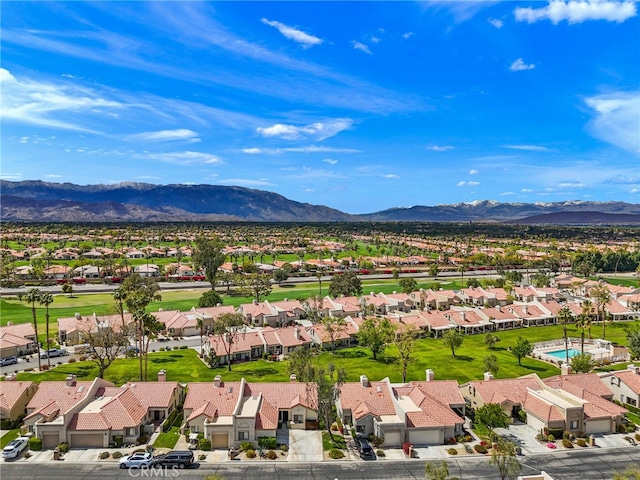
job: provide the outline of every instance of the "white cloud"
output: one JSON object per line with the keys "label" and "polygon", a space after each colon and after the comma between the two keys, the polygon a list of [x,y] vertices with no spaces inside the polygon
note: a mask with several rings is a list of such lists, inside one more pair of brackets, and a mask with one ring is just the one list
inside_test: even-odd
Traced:
{"label": "white cloud", "polygon": [[578,181],[561,181],[556,185],[560,188],[583,188],[587,186],[583,183]]}
{"label": "white cloud", "polygon": [[303,138],[312,138],[317,141],[321,141],[332,136],[336,135],[342,131],[351,128],[353,121],[348,118],[339,118],[323,122],[317,122],[303,126],[299,126],[283,124],[276,124],[269,127],[258,127],[257,130],[263,137],[278,137],[290,140],[295,140]]}
{"label": "white cloud", "polygon": [[508,192],[503,192],[498,195],[505,196],[511,196],[515,195],[515,192],[507,191]]}
{"label": "white cloud", "polygon": [[241,153],[252,154],[259,154],[263,152],[260,148],[252,147],[254,148],[245,148],[241,150],[243,152]]}
{"label": "white cloud", "polygon": [[29,138],[28,136],[24,136],[20,138],[20,143],[26,144],[27,143],[28,143]]}
{"label": "white cloud", "polygon": [[323,40],[294,27],[288,26],[277,21],[271,21],[263,17],[260,21],[265,24],[276,28],[284,37],[301,44],[306,48],[323,43]]}
{"label": "white cloud", "polygon": [[192,143],[201,141],[197,132],[189,129],[176,129],[174,130],[165,130],[146,132],[130,135],[126,138],[129,140],[138,141],[165,141],[184,140]]}
{"label": "white cloud", "polygon": [[57,174],[48,174],[43,176],[46,178],[61,178],[61,175]]}
{"label": "white cloud", "polygon": [[382,178],[392,179],[396,179],[401,178],[398,175],[394,174],[387,174],[382,176],[384,177]]}
{"label": "white cloud", "polygon": [[502,20],[493,18],[488,18],[487,21],[496,28],[499,29],[504,25],[504,22]]}
{"label": "white cloud", "polygon": [[640,114],[640,90],[633,92],[618,92],[590,97],[585,100],[586,104],[594,110],[596,115],[589,123],[587,127],[592,135],[625,150],[640,154]]}
{"label": "white cloud", "polygon": [[322,161],[331,165],[334,165],[338,163],[338,161],[334,159],[323,159]]}
{"label": "white cloud", "polygon": [[275,184],[269,182],[264,179],[260,179],[256,180],[252,179],[234,178],[228,179],[218,180],[217,183],[222,184],[228,185],[249,186],[274,186]]}
{"label": "white cloud", "polygon": [[410,38],[414,35],[414,34],[415,33],[410,31],[403,34],[402,37],[406,40]]}
{"label": "white cloud", "polygon": [[372,53],[368,46],[358,41],[353,40],[351,43],[352,44],[354,49],[359,50],[370,55],[372,54]]}
{"label": "white cloud", "polygon": [[640,189],[636,188],[634,188],[630,190],[630,193],[636,193],[640,192]]}
{"label": "white cloud", "polygon": [[134,158],[178,164],[182,165],[205,164],[211,165],[214,164],[220,165],[225,163],[218,157],[210,154],[200,152],[188,151],[184,151],[182,152],[176,152],[154,153],[146,152],[133,154]]}
{"label": "white cloud", "polygon": [[378,44],[381,40],[381,39],[372,35],[371,34],[370,39],[371,43]]}
{"label": "white cloud", "polygon": [[534,189],[522,188],[521,191],[523,193],[530,193],[534,192]]}
{"label": "white cloud", "polygon": [[613,177],[606,179],[603,183],[610,184],[636,184],[640,183],[640,177],[631,177],[633,176],[619,174]]}
{"label": "white cloud", "polygon": [[474,181],[461,181],[457,183],[458,188],[459,187],[466,186],[472,187],[476,186],[480,184],[480,182]]}
{"label": "white cloud", "polygon": [[510,65],[509,70],[514,71],[521,71],[530,70],[535,68],[535,64],[526,64],[521,57],[517,59]]}
{"label": "white cloud", "polygon": [[359,153],[362,151],[355,149],[343,148],[327,147],[323,146],[309,145],[310,146],[279,148],[260,148],[254,147],[241,149],[241,153],[252,154],[279,154],[291,152],[296,153],[324,153],[328,152],[337,153]]}
{"label": "white cloud", "polygon": [[307,188],[306,190],[305,188],[305,192],[310,193],[315,191],[315,190],[311,188]]}
{"label": "white cloud", "polygon": [[503,145],[502,148],[512,149],[516,150],[535,151],[547,151],[548,149],[547,147],[535,145],[520,144],[516,144],[514,145]]}
{"label": "white cloud", "polygon": [[440,152],[444,152],[450,150],[451,150],[455,147],[449,145],[441,146],[437,145],[433,145],[431,146],[427,146],[426,149],[429,150]]}
{"label": "white cloud", "polygon": [[630,1],[585,0],[551,0],[548,5],[542,8],[516,8],[514,14],[517,21],[524,21],[531,23],[547,19],[556,24],[566,20],[569,24],[581,23],[590,20],[603,20],[620,23],[636,15],[637,11],[635,3]]}
{"label": "white cloud", "polygon": [[469,171],[469,175],[475,175],[479,174],[479,170],[475,169],[472,169]]}
{"label": "white cloud", "polygon": [[0,179],[9,180],[21,180],[22,178],[22,174],[20,173],[1,173],[0,175]]}

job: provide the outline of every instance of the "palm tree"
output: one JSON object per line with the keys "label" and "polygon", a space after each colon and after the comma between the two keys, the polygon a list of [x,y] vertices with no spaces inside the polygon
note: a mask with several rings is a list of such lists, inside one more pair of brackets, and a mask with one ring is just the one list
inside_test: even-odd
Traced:
{"label": "palm tree", "polygon": [[568,323],[572,320],[572,313],[568,306],[564,305],[559,311],[557,317],[558,322],[562,325],[563,329],[563,336],[565,345],[566,361],[567,365],[569,363],[568,344],[567,331],[567,327]]}
{"label": "palm tree", "polygon": [[595,299],[597,312],[601,322],[602,322],[602,339],[605,339],[606,329],[606,321],[607,321],[605,308],[606,304],[611,301],[611,294],[608,288],[603,283],[599,283],[599,284],[591,289],[589,293],[590,293],[591,298]]}
{"label": "palm tree", "polygon": [[322,284],[322,277],[323,275],[321,271],[319,271],[314,275],[317,277],[319,284],[319,295],[321,298],[322,294],[322,288],[321,290]]}
{"label": "palm tree", "polygon": [[41,369],[40,349],[40,345],[38,337],[37,318],[36,313],[36,309],[35,304],[40,301],[41,295],[41,291],[36,288],[31,288],[27,293],[24,299],[29,303],[31,303],[33,323],[36,339],[36,349],[38,360],[38,368]]}
{"label": "palm tree", "polygon": [[[46,310],[45,319],[46,317],[46,339],[47,351],[49,351],[50,347],[49,324],[50,326],[49,305],[54,302],[54,298],[51,293],[45,292],[41,292],[39,299],[39,303],[45,306]],[[49,368],[50,366],[50,359],[47,354],[47,362]]]}
{"label": "palm tree", "polygon": [[576,326],[581,330],[581,353],[584,354],[584,343],[585,331],[589,331],[589,337],[591,340],[591,324],[592,318],[594,311],[594,306],[590,300],[585,300],[582,304],[582,311],[578,318],[576,322]]}
{"label": "palm tree", "polygon": [[200,355],[202,355],[203,349],[203,339],[205,326],[203,318],[199,317],[198,317],[196,321],[196,325],[199,330],[200,340]]}

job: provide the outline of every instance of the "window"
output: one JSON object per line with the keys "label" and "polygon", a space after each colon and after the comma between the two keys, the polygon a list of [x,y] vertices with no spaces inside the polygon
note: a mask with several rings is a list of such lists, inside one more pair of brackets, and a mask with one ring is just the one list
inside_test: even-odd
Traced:
{"label": "window", "polygon": [[190,429],[191,433],[198,433],[199,431],[199,426],[197,425],[193,425],[189,427],[191,428]]}
{"label": "window", "polygon": [[126,435],[128,436],[132,436],[136,434],[135,429],[136,428],[127,428],[126,431]]}
{"label": "window", "polygon": [[247,431],[239,431],[238,434],[238,440],[242,441],[243,440],[248,440],[249,438],[249,432]]}
{"label": "window", "polygon": [[302,423],[303,421],[303,415],[294,415],[293,418],[294,423]]}
{"label": "window", "polygon": [[578,422],[579,421],[575,420],[571,422],[571,429],[575,429],[574,430],[578,428]]}
{"label": "window", "polygon": [[356,425],[356,431],[357,433],[361,433],[365,431],[365,429],[364,425]]}

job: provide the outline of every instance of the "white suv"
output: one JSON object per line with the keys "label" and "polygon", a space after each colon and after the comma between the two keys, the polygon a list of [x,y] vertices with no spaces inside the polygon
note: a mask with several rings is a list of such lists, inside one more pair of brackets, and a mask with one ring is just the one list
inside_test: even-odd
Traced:
{"label": "white suv", "polygon": [[27,450],[28,446],[28,437],[20,437],[10,442],[2,451],[2,457],[5,459],[10,459],[17,458],[23,451]]}

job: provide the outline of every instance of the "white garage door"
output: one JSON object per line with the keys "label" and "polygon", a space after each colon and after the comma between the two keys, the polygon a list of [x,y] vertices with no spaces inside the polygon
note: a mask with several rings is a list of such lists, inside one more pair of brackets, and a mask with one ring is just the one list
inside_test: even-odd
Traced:
{"label": "white garage door", "polygon": [[104,433],[99,433],[97,434],[72,434],[70,437],[70,447],[75,448],[86,448],[90,447],[99,448],[104,446]]}
{"label": "white garage door", "polygon": [[612,423],[610,419],[605,419],[601,420],[594,420],[585,422],[585,430],[586,434],[607,433],[611,433],[611,427]]}
{"label": "white garage door", "polygon": [[442,433],[438,430],[409,430],[409,442],[415,445],[433,445],[442,444],[444,441]]}
{"label": "white garage door", "polygon": [[224,448],[224,449],[228,448],[228,435],[227,433],[223,433],[221,434],[212,434],[212,438],[211,442],[212,444],[212,448],[218,448],[216,449]]}
{"label": "white garage door", "polygon": [[384,446],[388,447],[397,446],[401,446],[403,442],[402,436],[400,430],[390,430],[384,432]]}

